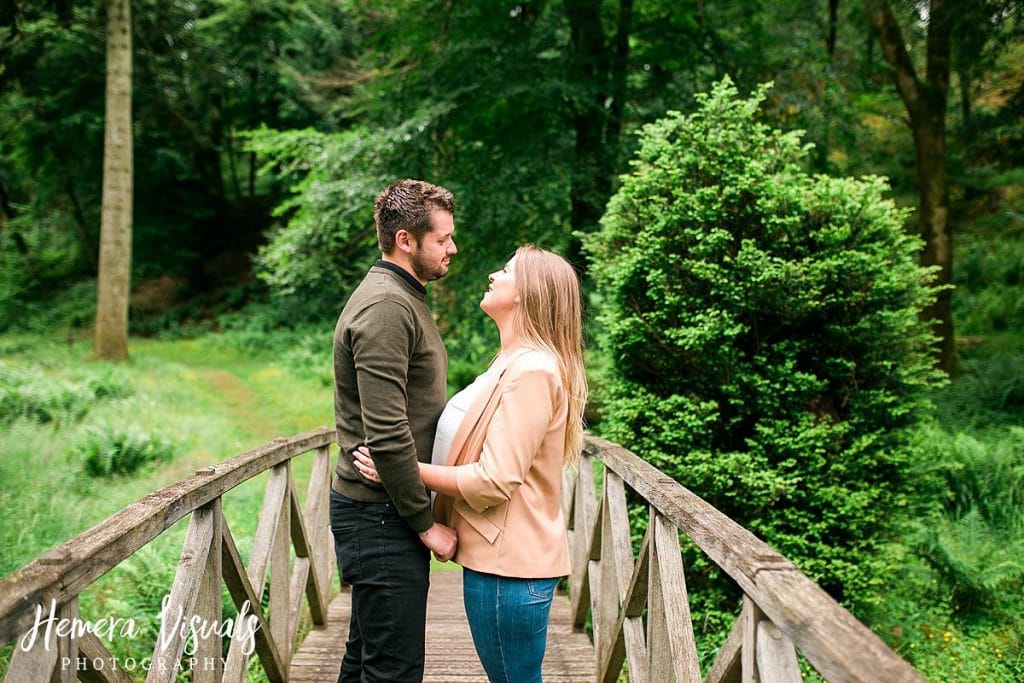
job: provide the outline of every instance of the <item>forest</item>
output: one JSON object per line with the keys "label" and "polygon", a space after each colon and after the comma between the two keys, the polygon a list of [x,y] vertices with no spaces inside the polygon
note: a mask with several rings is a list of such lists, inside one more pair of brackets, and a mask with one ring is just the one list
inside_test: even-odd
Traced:
{"label": "forest", "polygon": [[[448,350],[450,391],[470,383],[497,350],[497,333],[477,306],[488,275],[525,242],[563,253],[579,271],[587,304],[588,429],[632,449],[779,550],[931,681],[1024,681],[1024,3],[1020,0],[468,0],[5,0],[0,7],[0,504],[3,577],[148,492],[238,451],[331,422],[331,333],[344,300],[379,254],[371,213],[375,194],[399,177],[422,178],[453,190],[458,249],[449,276],[429,285],[429,300]],[[735,591],[696,550],[683,545],[702,664],[707,667],[735,615]],[[144,609],[180,545],[181,534],[167,548],[126,562],[138,586],[125,594],[103,584],[82,610]],[[242,492],[238,505],[258,507],[256,495]],[[68,501],[52,498],[55,483],[70,492]],[[0,674],[11,651],[0,647]]]}

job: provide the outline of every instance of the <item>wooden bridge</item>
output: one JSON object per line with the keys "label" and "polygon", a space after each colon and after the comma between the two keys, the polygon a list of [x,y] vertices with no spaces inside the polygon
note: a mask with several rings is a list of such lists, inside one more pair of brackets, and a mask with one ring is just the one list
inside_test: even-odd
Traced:
{"label": "wooden bridge", "polygon": [[[16,642],[5,680],[17,683],[148,680],[244,681],[253,656],[269,681],[336,681],[347,623],[348,591],[333,596],[334,557],[328,517],[333,429],[325,428],[270,443],[206,469],[141,499],[91,529],[42,556],[0,582],[0,644]],[[925,679],[781,555],[682,486],[619,445],[588,436],[581,465],[565,476],[563,502],[570,533],[573,571],[566,594],[555,599],[544,667],[545,681],[741,681],[745,683],[802,680],[797,652],[828,681],[899,682]],[[164,612],[200,624],[223,624],[222,583],[248,624],[228,634],[200,629],[186,655],[187,633],[178,630],[158,638],[146,667],[129,670],[94,632],[42,631],[31,648],[23,636],[53,607],[55,619],[79,620],[79,597],[92,583],[189,514],[191,520]],[[678,537],[682,532],[737,584],[743,592],[739,615],[709,670],[701,677]],[[451,682],[486,681],[473,651],[462,607],[459,571],[434,571],[428,607],[426,681]],[[269,469],[269,479],[248,562],[242,559],[226,519],[222,495]],[[646,536],[634,557],[626,499],[626,486],[649,505]],[[293,459],[308,454],[314,459],[305,504],[300,503],[291,473]]]}

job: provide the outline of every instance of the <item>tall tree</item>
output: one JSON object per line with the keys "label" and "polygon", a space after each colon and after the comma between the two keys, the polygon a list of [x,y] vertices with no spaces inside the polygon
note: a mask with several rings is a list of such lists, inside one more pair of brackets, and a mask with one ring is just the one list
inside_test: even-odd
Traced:
{"label": "tall tree", "polygon": [[132,82],[131,0],[107,0],[107,52],[106,101],[102,214],[94,353],[98,359],[126,360],[128,356],[127,341],[128,311],[131,270],[133,189]]}
{"label": "tall tree", "polygon": [[[626,77],[629,59],[629,39],[632,28],[633,0],[619,0],[616,26],[612,35],[607,35],[602,20],[602,0],[564,0],[564,10],[570,30],[567,58],[569,80],[574,88],[571,104],[575,136],[575,161],[571,190],[571,225],[578,230],[588,232],[596,228],[611,192],[613,179],[617,166],[626,95]],[[579,240],[574,237],[569,244],[568,258],[578,265],[583,266]]]}
{"label": "tall tree", "polygon": [[953,235],[949,220],[948,164],[946,141],[946,122],[951,56],[951,33],[950,8],[946,0],[929,0],[926,16],[922,17],[927,23],[926,61],[924,78],[920,77],[908,52],[900,25],[887,0],[865,0],[865,6],[886,59],[893,69],[897,89],[907,111],[915,146],[918,195],[918,224],[924,246],[921,257],[922,265],[938,267],[937,284],[944,286],[934,302],[923,311],[923,317],[933,322],[934,330],[940,339],[938,343],[938,366],[950,375],[954,372],[956,363],[954,331],[951,311],[951,292],[948,286],[952,281],[953,253]]}

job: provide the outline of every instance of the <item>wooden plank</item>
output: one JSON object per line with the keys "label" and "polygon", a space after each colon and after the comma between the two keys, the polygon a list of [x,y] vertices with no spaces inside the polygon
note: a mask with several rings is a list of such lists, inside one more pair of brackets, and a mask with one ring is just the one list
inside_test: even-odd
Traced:
{"label": "wooden plank", "polygon": [[326,624],[327,608],[330,601],[335,564],[336,564],[333,539],[329,524],[330,488],[333,471],[331,465],[329,445],[316,449],[315,457],[308,488],[305,512],[305,522],[307,530],[311,529],[311,535],[314,546],[313,569],[316,573],[319,595],[315,610],[311,599],[311,617],[314,624]]}
{"label": "wooden plank", "polygon": [[829,680],[874,682],[881,680],[897,683],[925,681],[920,674],[896,654],[875,634],[856,619],[776,551],[694,494],[628,450],[611,442],[588,435],[585,440],[585,451],[597,457],[682,531],[751,596],[765,613],[793,642],[813,666]]}
{"label": "wooden plank", "polygon": [[[320,580],[313,558],[317,557],[313,539],[309,534],[299,506],[298,496],[291,484],[289,496],[290,506],[291,538],[296,552],[296,563],[293,571],[291,592],[292,598],[293,627],[297,627],[298,612],[301,606],[302,593],[306,593],[314,623],[323,623],[326,619],[326,602],[322,599],[323,593],[320,584]],[[294,639],[294,629],[289,642]]]}
{"label": "wooden plank", "polygon": [[[51,683],[74,683],[77,679],[76,669],[78,654],[78,648],[74,638],[70,634],[65,636],[57,636],[56,643],[58,660],[50,679]],[[77,596],[60,607],[57,614],[58,619],[73,623],[79,618],[78,598]]]}
{"label": "wooden plank", "polygon": [[288,472],[279,465],[271,469],[264,497],[263,504],[253,542],[251,554],[247,567],[247,574],[257,597],[261,600],[263,596],[275,538],[279,528],[289,487]]}
{"label": "wooden plank", "polygon": [[[103,643],[94,634],[86,632],[77,638],[77,643],[80,655],[84,660],[85,666],[77,671],[78,680],[88,683],[131,683],[131,677],[121,668]],[[100,662],[99,666],[95,665]]]}
{"label": "wooden plank", "polygon": [[[668,634],[668,626],[666,617],[662,574],[658,556],[660,550],[656,542],[656,537],[652,531],[649,553],[648,606],[646,643],[648,655],[646,665],[648,681],[670,681],[672,676],[671,649]],[[651,525],[655,524],[652,518]]]}
{"label": "wooden plank", "polygon": [[[213,534],[211,539],[195,610],[196,615],[201,619],[201,627],[195,635],[195,663],[192,668],[192,680],[198,683],[220,683],[223,674],[222,649],[222,638],[218,631],[223,619],[222,598],[222,530],[223,524],[222,499],[218,498],[202,508],[210,511]],[[206,631],[202,626],[212,627]]]}
{"label": "wooden plank", "polygon": [[[293,644],[290,636],[293,631],[290,623],[291,609],[289,596],[290,584],[290,540],[291,480],[290,461],[276,466],[272,472],[271,477],[282,477],[285,483],[285,489],[278,503],[277,528],[273,535],[270,551],[270,589],[268,610],[272,639],[278,647],[278,656],[285,670],[288,666]],[[271,678],[272,683],[278,683],[275,679]]]}
{"label": "wooden plank", "polygon": [[[49,681],[58,663],[58,651],[55,634],[50,633],[48,640],[46,629],[38,632],[34,641],[30,640],[28,630],[15,644],[4,680],[13,683],[19,683],[23,681]],[[55,616],[59,608],[51,603]],[[48,617],[51,612],[43,611]]]}
{"label": "wooden plank", "polygon": [[795,649],[791,640],[776,626],[767,620],[761,620],[757,626],[757,667],[759,674],[760,683],[799,683],[802,679]]}
{"label": "wooden plank", "polygon": [[250,624],[244,627],[236,623],[234,636],[230,645],[224,670],[223,681],[241,683],[245,673],[245,664],[249,656],[243,650],[251,645],[245,639],[252,633],[255,650],[267,675],[275,680],[280,680],[287,672],[277,655],[278,649],[273,641],[268,624],[262,612],[261,603],[249,580],[231,533],[225,522],[222,526],[222,556],[224,581],[240,614],[244,611],[250,621],[255,619],[255,628]]}
{"label": "wooden plank", "polygon": [[608,681],[612,671],[616,677],[621,671],[623,662],[628,660],[630,676],[633,680],[642,681],[650,680],[647,668],[647,659],[648,655],[643,617],[648,595],[650,527],[643,540],[622,606],[616,628],[618,635],[608,661],[598,663],[598,672],[605,672],[603,678]]}
{"label": "wooden plank", "polygon": [[573,518],[574,522],[574,530],[570,533],[572,573],[570,579],[570,595],[573,607],[575,625],[579,628],[583,628],[586,622],[591,600],[590,595],[589,557],[594,528],[597,521],[594,478],[593,471],[594,458],[582,458],[579,464],[579,473],[575,480],[576,488]]}
{"label": "wooden plank", "polygon": [[263,471],[281,462],[332,442],[336,438],[334,428],[321,428],[286,439],[280,439],[234,457],[148,495],[0,581],[0,642],[11,642],[31,627],[36,605],[49,606],[51,598],[62,604],[188,514]]}
{"label": "wooden plank", "polygon": [[[185,647],[185,635],[179,625],[188,622],[194,613],[199,591],[214,535],[214,513],[208,506],[194,511],[186,535],[172,587],[162,615],[161,626],[153,652],[152,664],[146,679],[148,683],[168,683],[175,678],[175,667]],[[157,662],[163,662],[163,667]]]}
{"label": "wooden plank", "polygon": [[741,657],[741,683],[758,683],[757,660],[756,656],[757,642],[756,636],[758,623],[763,617],[762,612],[749,596],[744,595],[740,619],[742,624]]}
{"label": "wooden plank", "polygon": [[716,658],[705,679],[704,683],[741,683],[741,652],[743,632],[743,618],[737,618],[725,642],[719,650]]}
{"label": "wooden plank", "polygon": [[304,591],[310,584],[309,576],[312,563],[308,557],[296,557],[294,559],[289,590],[289,630],[288,637],[286,642],[295,643],[299,623],[301,619]]}
{"label": "wooden plank", "polygon": [[[599,561],[600,565],[599,582],[596,590],[591,586],[593,596],[599,597],[592,611],[594,639],[598,662],[608,662],[611,658],[611,651],[619,635],[615,629],[618,619],[619,608],[618,571],[615,555],[609,497],[610,478],[606,476],[604,480],[601,507],[601,520],[597,527],[600,531],[600,540],[594,543],[600,547]],[[599,668],[598,675],[599,679],[606,680],[608,674]]]}
{"label": "wooden plank", "polygon": [[657,549],[657,569],[661,587],[661,597],[664,601],[664,610],[676,681],[681,682],[686,681],[700,682],[701,676],[695,641],[677,529],[660,514],[654,514],[652,521],[655,527],[654,544]]}

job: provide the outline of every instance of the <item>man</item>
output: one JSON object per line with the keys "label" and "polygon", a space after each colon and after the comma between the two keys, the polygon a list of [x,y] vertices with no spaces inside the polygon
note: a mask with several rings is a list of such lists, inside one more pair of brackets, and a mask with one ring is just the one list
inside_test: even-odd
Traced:
{"label": "man", "polygon": [[[352,586],[352,616],[339,682],[420,682],[423,676],[425,618],[430,550],[443,562],[451,558],[456,546],[455,531],[432,520],[429,494],[420,480],[417,461],[430,461],[436,423],[445,405],[447,354],[425,300],[425,284],[446,275],[455,252],[452,194],[444,188],[421,181],[405,179],[388,186],[375,200],[374,217],[382,256],[351,295],[338,320],[334,337],[335,411],[338,438],[341,449],[331,499],[331,522],[341,577]],[[362,443],[374,453],[380,484],[363,479],[352,464],[351,452]]]}

